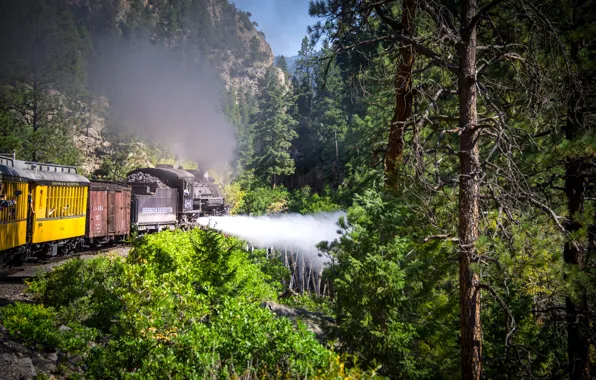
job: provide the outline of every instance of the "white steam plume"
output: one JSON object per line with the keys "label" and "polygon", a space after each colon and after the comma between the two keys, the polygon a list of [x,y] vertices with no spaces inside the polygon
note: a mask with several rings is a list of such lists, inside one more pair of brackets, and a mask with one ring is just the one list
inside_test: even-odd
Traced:
{"label": "white steam plume", "polygon": [[325,257],[319,257],[316,245],[322,241],[332,241],[339,238],[337,222],[340,216],[346,215],[343,211],[333,213],[322,213],[310,215],[292,214],[286,214],[278,216],[239,216],[207,217],[199,218],[198,222],[205,226],[209,226],[224,233],[238,237],[260,248],[273,247],[279,250],[286,249],[293,253],[303,255],[310,267],[319,268],[329,260]]}
{"label": "white steam plume", "polygon": [[157,144],[161,147],[165,147],[180,159],[198,161],[204,170],[220,162],[229,162],[233,157],[236,144],[235,131],[222,110],[224,96],[223,87],[217,70],[205,59],[197,53],[183,49],[168,49],[164,47],[140,41],[133,41],[105,38],[104,47],[91,76],[95,91],[108,97],[110,104],[110,126],[116,130],[130,132],[145,142]]}

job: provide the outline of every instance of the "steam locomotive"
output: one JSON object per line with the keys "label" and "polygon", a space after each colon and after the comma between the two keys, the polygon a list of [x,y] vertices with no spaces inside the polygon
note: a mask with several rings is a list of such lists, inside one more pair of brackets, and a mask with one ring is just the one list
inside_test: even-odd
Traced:
{"label": "steam locomotive", "polygon": [[202,216],[227,214],[228,207],[219,187],[206,175],[198,171],[188,171],[168,165],[158,165],[154,168],[141,168],[127,174],[127,180],[123,182],[91,181],[78,173],[76,167],[16,160],[14,156],[0,155],[0,267],[15,261],[21,261],[32,255],[43,253],[53,255],[125,240],[134,231],[140,234],[178,228],[187,229],[195,227],[197,219]]}

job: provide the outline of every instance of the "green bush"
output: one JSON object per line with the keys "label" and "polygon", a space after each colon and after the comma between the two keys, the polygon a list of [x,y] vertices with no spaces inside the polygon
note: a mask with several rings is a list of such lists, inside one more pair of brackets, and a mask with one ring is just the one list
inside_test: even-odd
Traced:
{"label": "green bush", "polygon": [[324,274],[334,281],[334,310],[338,323],[340,340],[344,351],[357,353],[365,365],[372,365],[376,361],[380,364],[382,373],[405,378],[434,378],[437,373],[458,375],[458,348],[457,343],[458,321],[458,298],[454,297],[451,282],[455,268],[448,259],[453,252],[448,245],[434,244],[422,245],[418,243],[426,233],[407,207],[392,197],[373,191],[369,191],[355,198],[355,205],[348,210],[347,220],[339,220],[347,232],[336,244],[324,248],[332,254],[334,263]]}
{"label": "green bush", "polygon": [[334,316],[333,306],[330,298],[325,296],[318,296],[313,293],[304,293],[302,294],[298,294],[291,297],[280,299],[280,303],[292,307],[296,307],[303,308],[311,312],[318,312],[328,316]]}
{"label": "green bush", "polygon": [[266,249],[257,249],[255,248],[248,253],[248,256],[251,262],[259,266],[261,271],[268,277],[270,285],[278,292],[283,291],[283,284],[289,283],[291,276],[291,272],[278,257],[272,255],[268,255]]}
{"label": "green bush", "polygon": [[213,296],[232,295],[239,297],[246,297],[255,301],[275,298],[276,294],[273,287],[268,282],[271,278],[263,273],[258,266],[250,261],[246,252],[242,250],[242,245],[240,241],[232,237],[225,238],[216,231],[196,229],[189,232],[175,231],[146,236],[128,255],[127,264],[138,267],[143,281],[171,281],[192,286],[197,293]]}
{"label": "green bush", "polygon": [[[96,329],[87,327],[62,319],[53,307],[45,307],[41,304],[37,305],[24,303],[16,303],[0,309],[0,318],[4,326],[11,335],[22,339],[25,344],[39,346],[46,349],[51,349],[74,353],[81,353],[87,349],[87,343],[96,339],[98,332]],[[63,324],[66,328],[60,329]]]}
{"label": "green bush", "polygon": [[292,192],[289,203],[289,211],[296,212],[303,214],[310,214],[322,212],[329,212],[341,210],[341,206],[335,203],[331,198],[329,189],[326,190],[324,194],[320,195],[316,193],[312,193],[310,187],[306,186]]}
{"label": "green bush", "polygon": [[321,212],[328,212],[341,210],[341,206],[334,202],[328,189],[322,194],[313,193],[309,186],[294,190],[290,192],[282,186],[279,186],[274,189],[267,186],[259,186],[245,191],[243,195],[242,202],[238,204],[236,212],[240,213],[256,215],[261,215],[269,213],[294,212],[304,214],[309,214]]}
{"label": "green bush", "polygon": [[[146,236],[135,242],[126,260],[115,258],[74,259],[32,281],[30,290],[36,299],[44,302],[48,306],[17,304],[1,309],[2,320],[11,334],[31,343],[83,354],[86,378],[225,378],[250,374],[257,376],[277,377],[282,376],[298,377],[326,368],[330,354],[304,326],[295,327],[288,319],[278,318],[269,310],[258,306],[261,301],[276,298],[276,287],[270,284],[271,276],[263,272],[261,268],[275,268],[272,264],[254,259],[262,256],[262,252],[252,253],[251,257],[241,249],[238,240],[224,237],[216,232],[196,229],[190,232],[174,231]],[[73,330],[59,331],[60,324],[67,324]],[[86,342],[94,340],[100,342],[90,349]],[[100,340],[95,338],[100,330],[103,334]]]}
{"label": "green bush", "polygon": [[279,186],[274,189],[270,187],[260,186],[246,191],[243,200],[243,204],[238,208],[238,213],[257,215],[261,215],[269,213],[283,212],[287,210],[287,204],[289,197],[289,193],[283,186]]}
{"label": "green bush", "polygon": [[53,268],[52,272],[42,275],[31,282],[28,290],[40,302],[57,308],[64,319],[84,324],[88,326],[97,328],[107,332],[111,325],[111,321],[122,309],[122,304],[115,291],[123,286],[124,267],[121,259],[111,259],[103,257],[99,257],[91,260],[85,260],[78,258],[70,260],[58,267]]}

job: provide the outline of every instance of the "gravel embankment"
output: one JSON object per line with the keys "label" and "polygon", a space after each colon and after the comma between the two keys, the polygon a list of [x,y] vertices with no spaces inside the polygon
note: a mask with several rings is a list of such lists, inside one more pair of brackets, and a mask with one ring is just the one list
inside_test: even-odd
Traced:
{"label": "gravel embankment", "polygon": [[84,259],[88,259],[96,257],[99,255],[115,255],[125,257],[128,253],[131,247],[116,247],[114,248],[101,250],[97,253],[86,253],[64,257],[58,257],[33,263],[28,263],[22,266],[0,271],[0,307],[15,302],[31,302],[25,292],[26,286],[22,281],[35,276],[40,273],[49,272],[52,268],[60,265],[67,261],[77,257]]}

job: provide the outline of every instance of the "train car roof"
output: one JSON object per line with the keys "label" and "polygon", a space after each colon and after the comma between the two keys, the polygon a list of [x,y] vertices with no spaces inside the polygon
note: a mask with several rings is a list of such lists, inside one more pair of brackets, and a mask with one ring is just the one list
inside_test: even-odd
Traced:
{"label": "train car roof", "polygon": [[91,190],[100,191],[131,191],[131,187],[127,186],[123,183],[118,182],[102,181],[94,180],[90,182],[89,186]]}
{"label": "train car roof", "polygon": [[42,184],[47,184],[62,185],[71,184],[88,185],[90,181],[85,177],[77,173],[76,167],[52,164],[23,161],[17,160],[10,156],[0,155],[0,180],[9,180],[21,182],[34,182]]}

